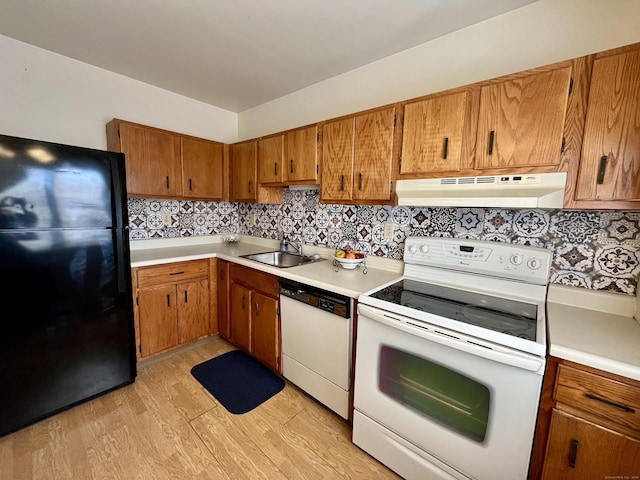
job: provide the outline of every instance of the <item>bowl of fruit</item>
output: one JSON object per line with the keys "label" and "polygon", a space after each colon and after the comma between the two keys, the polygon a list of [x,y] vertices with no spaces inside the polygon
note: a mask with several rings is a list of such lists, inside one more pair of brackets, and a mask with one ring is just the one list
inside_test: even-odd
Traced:
{"label": "bowl of fruit", "polygon": [[366,255],[358,250],[354,249],[349,246],[346,246],[340,249],[337,249],[334,255],[334,259],[346,269],[355,269],[357,266],[365,261]]}

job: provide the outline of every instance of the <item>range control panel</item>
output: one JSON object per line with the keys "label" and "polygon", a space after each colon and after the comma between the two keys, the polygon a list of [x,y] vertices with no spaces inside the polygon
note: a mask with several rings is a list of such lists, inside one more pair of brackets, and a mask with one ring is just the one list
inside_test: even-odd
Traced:
{"label": "range control panel", "polygon": [[546,249],[520,245],[486,241],[433,237],[408,237],[405,242],[404,261],[406,265],[421,265],[437,267],[514,279],[543,285],[547,283],[551,264],[551,251]]}

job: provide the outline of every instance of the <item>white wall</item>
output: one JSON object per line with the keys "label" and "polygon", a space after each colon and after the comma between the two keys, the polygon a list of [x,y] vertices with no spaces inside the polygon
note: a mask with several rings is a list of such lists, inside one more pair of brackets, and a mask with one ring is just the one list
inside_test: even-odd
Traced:
{"label": "white wall", "polygon": [[640,42],[640,0],[541,0],[540,1],[394,55],[245,111],[239,114],[239,140],[248,139],[399,101],[405,100],[499,76],[633,43]]}
{"label": "white wall", "polygon": [[178,132],[227,143],[232,143],[237,140],[237,114],[72,59],[0,35],[0,133],[5,134],[101,149],[106,149],[105,123],[115,117]]}

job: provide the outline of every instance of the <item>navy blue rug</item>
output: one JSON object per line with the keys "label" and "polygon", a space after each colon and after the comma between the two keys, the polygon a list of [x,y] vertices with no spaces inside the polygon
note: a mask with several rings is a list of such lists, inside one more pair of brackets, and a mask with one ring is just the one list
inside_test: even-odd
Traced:
{"label": "navy blue rug", "polygon": [[240,350],[233,350],[195,366],[191,370],[191,374],[230,412],[234,414],[243,414],[255,408],[282,390],[285,385],[284,380],[255,359]]}

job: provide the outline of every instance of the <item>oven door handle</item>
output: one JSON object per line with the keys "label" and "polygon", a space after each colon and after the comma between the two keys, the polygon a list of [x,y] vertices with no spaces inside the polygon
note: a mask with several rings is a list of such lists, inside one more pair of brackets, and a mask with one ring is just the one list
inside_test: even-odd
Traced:
{"label": "oven door handle", "polygon": [[370,319],[388,326],[442,345],[493,361],[533,372],[543,373],[544,361],[528,357],[512,351],[502,350],[498,347],[488,348],[477,343],[470,343],[465,340],[466,336],[457,332],[453,332],[441,327],[428,324],[428,329],[413,324],[411,318],[400,315],[389,313],[359,303],[358,310],[360,317],[364,316]]}

